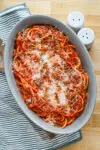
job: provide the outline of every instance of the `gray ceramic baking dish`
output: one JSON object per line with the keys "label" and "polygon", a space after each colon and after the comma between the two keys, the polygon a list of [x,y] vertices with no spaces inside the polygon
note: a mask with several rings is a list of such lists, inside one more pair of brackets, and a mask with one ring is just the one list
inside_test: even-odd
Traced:
{"label": "gray ceramic baking dish", "polygon": [[[54,19],[54,18],[42,15],[32,15],[34,16],[30,16],[22,20],[15,25],[10,34],[7,41],[4,54],[4,64],[6,77],[11,91],[15,99],[20,107],[29,119],[37,125],[44,129],[50,132],[58,134],[68,134],[76,131],[80,129],[86,124],[90,117],[93,111],[94,105],[95,107],[96,97],[96,83],[94,71],[92,62],[88,52],[84,46],[73,31],[67,26],[58,20]],[[36,114],[30,110],[28,108],[25,104],[17,87],[16,84],[13,73],[12,68],[12,53],[14,45],[14,41],[17,33],[23,29],[34,24],[49,24],[55,26],[65,33],[69,38],[72,43],[76,45],[76,49],[79,56],[81,60],[83,66],[86,72],[88,73],[89,77],[88,95],[87,102],[86,106],[83,112],[73,123],[68,126],[64,128],[50,125],[52,124],[47,123],[44,121]]]}

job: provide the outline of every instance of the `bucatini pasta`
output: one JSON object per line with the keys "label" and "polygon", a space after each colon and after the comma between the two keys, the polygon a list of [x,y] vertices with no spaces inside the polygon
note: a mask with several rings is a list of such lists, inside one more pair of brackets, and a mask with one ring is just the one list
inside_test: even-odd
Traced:
{"label": "bucatini pasta", "polygon": [[46,121],[58,126],[65,127],[73,122],[81,113],[84,109],[86,102],[87,97],[88,77],[87,73],[83,69],[80,59],[77,54],[75,46],[70,42],[68,37],[65,34],[55,27],[50,25],[33,25],[32,27],[24,29],[23,31],[18,33],[15,42],[15,46],[13,52],[13,63],[12,65],[17,85],[22,95],[24,101],[29,108],[39,116]]}

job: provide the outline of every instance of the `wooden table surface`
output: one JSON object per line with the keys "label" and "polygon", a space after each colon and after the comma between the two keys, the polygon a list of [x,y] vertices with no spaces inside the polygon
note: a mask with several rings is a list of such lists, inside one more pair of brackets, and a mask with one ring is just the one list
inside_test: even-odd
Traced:
{"label": "wooden table surface", "polygon": [[100,0],[0,0],[0,11],[8,7],[19,3],[26,2],[26,3],[30,10],[33,14],[45,14],[51,16],[60,20],[65,23],[66,23],[66,18],[68,14],[72,11],[80,11],[84,14],[85,18],[85,27],[89,27],[93,29],[95,33],[95,41],[91,50],[90,49],[90,53],[92,60],[93,61],[95,70],[97,82],[97,94],[96,105],[93,113],[90,120],[88,122],[82,129],[83,139],[80,141],[74,144],[70,145],[66,147],[61,148],[60,150],[100,150]]}

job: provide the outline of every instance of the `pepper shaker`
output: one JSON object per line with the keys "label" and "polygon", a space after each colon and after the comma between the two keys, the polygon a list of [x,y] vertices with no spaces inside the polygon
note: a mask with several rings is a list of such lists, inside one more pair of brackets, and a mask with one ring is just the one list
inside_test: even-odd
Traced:
{"label": "pepper shaker", "polygon": [[94,35],[94,31],[92,29],[88,28],[82,28],[77,34],[77,35],[81,41],[86,47],[88,49],[90,49],[93,43],[95,36]]}

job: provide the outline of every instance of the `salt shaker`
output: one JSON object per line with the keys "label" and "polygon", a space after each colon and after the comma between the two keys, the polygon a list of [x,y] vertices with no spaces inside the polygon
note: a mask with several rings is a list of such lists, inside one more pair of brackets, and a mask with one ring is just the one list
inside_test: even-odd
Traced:
{"label": "salt shaker", "polygon": [[74,11],[76,12],[72,12],[68,15],[67,22],[68,26],[73,30],[76,32],[77,32],[83,27],[84,23],[84,17],[82,13],[78,11]]}
{"label": "salt shaker", "polygon": [[86,47],[88,49],[90,49],[93,43],[95,36],[94,35],[94,31],[92,29],[88,28],[82,28],[77,34],[77,35],[81,41]]}

